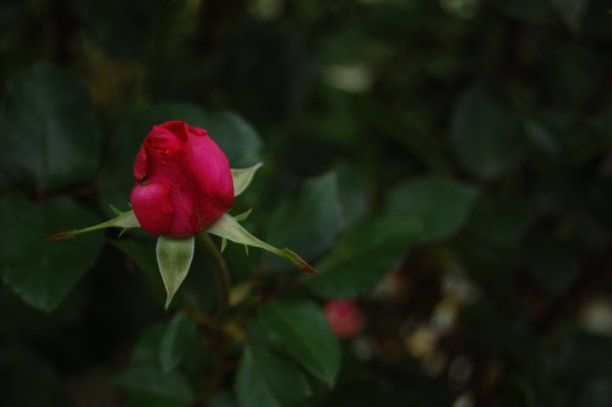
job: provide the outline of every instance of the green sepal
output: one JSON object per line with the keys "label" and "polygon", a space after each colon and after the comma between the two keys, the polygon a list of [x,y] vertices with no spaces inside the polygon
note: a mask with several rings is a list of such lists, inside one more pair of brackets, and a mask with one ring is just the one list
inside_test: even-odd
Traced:
{"label": "green sepal", "polygon": [[208,229],[205,231],[220,237],[243,245],[257,247],[266,250],[286,259],[302,270],[311,273],[318,273],[315,269],[294,252],[287,248],[280,249],[270,245],[253,236],[245,229],[240,225],[236,219],[228,214],[225,214]]}
{"label": "green sepal", "polygon": [[253,178],[258,169],[264,164],[262,163],[258,163],[254,165],[246,168],[235,169],[231,169],[231,172],[233,180],[234,192],[234,197],[239,195],[246,190],[252,181]]}
{"label": "green sepal", "polygon": [[159,236],[156,247],[157,262],[166,291],[167,297],[165,308],[168,308],[175,294],[186,277],[193,259],[195,237],[179,238],[173,238],[165,236]]}
{"label": "green sepal", "polygon": [[115,212],[116,207],[113,211],[119,215],[116,217],[102,223],[81,229],[77,229],[69,231],[65,231],[57,233],[47,238],[48,241],[54,240],[71,239],[78,235],[107,228],[115,227],[124,229],[121,233],[122,235],[126,229],[140,227],[137,218],[132,210],[125,212],[117,211]]}
{"label": "green sepal", "polygon": [[[251,213],[252,212],[252,208],[235,216],[234,217],[235,221],[241,222],[247,219]],[[222,237],[220,250],[222,254],[225,250],[227,245],[227,239],[223,238]],[[245,245],[246,254],[248,255],[248,246]]]}
{"label": "green sepal", "polygon": [[109,204],[109,207],[112,212],[117,216],[121,215],[123,212],[119,209],[113,205],[111,204]]}
{"label": "green sepal", "polygon": [[241,222],[246,220],[250,215],[252,211],[252,208],[235,216],[234,217],[236,221]]}

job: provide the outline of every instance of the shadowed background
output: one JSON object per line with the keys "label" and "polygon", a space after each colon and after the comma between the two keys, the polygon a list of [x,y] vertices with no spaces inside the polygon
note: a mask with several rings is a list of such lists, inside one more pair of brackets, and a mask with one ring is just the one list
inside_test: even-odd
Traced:
{"label": "shadowed background", "polygon": [[[139,0],[1,0],[0,5],[0,269],[0,404],[10,406],[210,405],[247,407],[260,389],[257,375],[237,374],[242,345],[230,333],[248,331],[251,339],[259,337],[249,324],[262,301],[298,294],[308,299],[302,310],[317,321],[317,307],[334,298],[354,298],[367,323],[357,336],[340,342],[341,357],[322,348],[319,359],[300,361],[303,369],[331,375],[326,361],[340,358],[339,373],[333,388],[308,376],[308,386],[289,396],[273,386],[265,395],[281,406],[608,406],[612,404],[612,213],[612,6],[604,0],[347,0],[161,1]],[[235,203],[234,214],[253,208],[247,227],[274,245],[291,247],[323,272],[318,277],[304,278],[285,263],[252,249],[248,258],[241,247],[230,246],[225,255],[232,272],[236,302],[223,334],[207,322],[217,308],[216,286],[209,258],[200,252],[169,313],[163,311],[164,293],[155,262],[153,238],[136,231],[119,240],[114,231],[96,233],[65,242],[43,243],[51,233],[99,222],[113,215],[108,204],[128,210],[132,160],[152,124],[176,118],[207,129],[227,154],[234,169],[265,161],[249,190]],[[276,384],[288,367],[273,357],[264,370]],[[319,339],[314,329],[302,339],[307,347]]]}

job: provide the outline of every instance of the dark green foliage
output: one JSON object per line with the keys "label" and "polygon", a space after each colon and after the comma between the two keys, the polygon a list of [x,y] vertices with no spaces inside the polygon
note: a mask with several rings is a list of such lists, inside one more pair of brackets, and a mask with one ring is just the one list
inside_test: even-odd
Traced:
{"label": "dark green foliage", "polygon": [[78,85],[77,81],[66,73],[47,64],[37,64],[13,77],[7,84],[5,103],[0,130],[2,134],[2,142],[3,146],[1,154],[3,166],[9,178],[15,181],[30,185],[38,190],[65,187],[90,178],[97,166],[100,148],[100,134],[96,120],[85,91]]}
{"label": "dark green foliage", "polygon": [[236,375],[236,391],[240,405],[245,407],[270,406],[302,406],[310,392],[308,384],[302,372],[293,364],[263,347],[258,346],[253,348],[248,347],[244,349]]}
{"label": "dark green foliage", "polygon": [[421,221],[414,217],[388,216],[359,224],[346,231],[339,240],[334,249],[317,264],[317,269],[324,274],[313,277],[307,284],[309,289],[324,298],[354,297],[370,290],[391,269],[399,264],[404,254],[408,249],[422,234],[423,226]]}
{"label": "dark green foliage", "polygon": [[286,300],[275,300],[267,303],[259,309],[258,318],[263,332],[271,343],[281,351],[292,357],[301,364],[303,368],[328,385],[333,385],[340,367],[340,348],[321,311],[317,305],[308,301]]}
{"label": "dark green foliage", "polygon": [[95,264],[102,245],[102,237],[98,234],[74,241],[65,241],[54,243],[46,242],[45,239],[60,228],[68,228],[77,226],[79,222],[96,222],[96,216],[88,209],[68,198],[51,198],[42,206],[38,206],[22,197],[11,195],[7,195],[0,200],[0,218],[3,228],[2,238],[0,242],[0,256],[2,260],[2,280],[12,288],[28,303],[38,308],[48,311],[55,309],[68,294],[86,269]]}
{"label": "dark green foliage", "polygon": [[[612,19],[609,0],[409,0],[97,1],[4,0],[0,5],[0,369],[3,379],[0,406],[102,405],[247,407],[252,406],[609,406],[612,402],[612,234]],[[196,250],[190,272],[168,311],[164,312],[165,293],[155,258],[155,240],[140,230],[96,232],[65,241],[45,242],[55,232],[94,224],[112,216],[110,206],[128,210],[134,155],[153,125],[176,118],[207,129],[235,168],[264,163],[248,190],[237,198],[231,215],[254,209],[243,225],[272,245],[293,249],[320,270],[318,275],[303,275],[283,261],[256,249],[229,244],[223,255],[230,271],[229,307],[223,309],[215,274],[220,262],[206,250]],[[357,337],[346,340],[335,337],[322,311],[327,300],[352,298],[366,321]]]}

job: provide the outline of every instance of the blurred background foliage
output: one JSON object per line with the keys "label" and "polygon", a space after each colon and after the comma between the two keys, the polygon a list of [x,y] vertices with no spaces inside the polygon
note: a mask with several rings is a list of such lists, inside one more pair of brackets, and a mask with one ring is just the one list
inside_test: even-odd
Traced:
{"label": "blurred background foliage", "polygon": [[[221,0],[1,0],[0,5],[0,76],[2,103],[0,123],[0,327],[0,404],[8,406],[300,406],[612,406],[612,54],[612,5],[606,0]],[[241,247],[229,246],[225,255],[232,273],[231,310],[219,317],[212,261],[201,251],[168,313],[163,312],[163,289],[154,258],[154,240],[142,232],[130,232],[119,240],[113,231],[45,245],[44,238],[55,232],[98,222],[110,216],[109,204],[127,210],[133,157],[152,124],[176,118],[205,128],[225,150],[234,168],[265,161],[251,188],[237,200],[232,214],[253,208],[247,227],[274,245],[291,247],[319,268],[320,276],[303,276],[286,264],[253,249],[248,258]],[[325,301],[336,298],[354,298],[366,321],[362,332],[350,339],[335,339],[320,310]]]}

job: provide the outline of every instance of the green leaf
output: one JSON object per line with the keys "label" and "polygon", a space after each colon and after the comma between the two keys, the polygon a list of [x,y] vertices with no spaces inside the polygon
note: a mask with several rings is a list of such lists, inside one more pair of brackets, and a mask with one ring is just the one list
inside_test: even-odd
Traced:
{"label": "green leaf", "polygon": [[514,168],[522,159],[526,152],[526,145],[521,122],[515,114],[501,103],[497,97],[481,87],[474,87],[467,90],[457,104],[451,126],[451,142],[453,150],[460,163],[476,177],[487,180],[495,178]]}
{"label": "green leaf", "polygon": [[302,270],[311,273],[316,273],[316,271],[298,255],[294,252],[287,248],[279,249],[268,244],[256,238],[247,231],[230,215],[224,214],[221,218],[212,225],[206,232],[243,245],[257,247],[275,254],[284,258]]}
{"label": "green leaf", "polygon": [[250,209],[246,211],[236,215],[234,217],[236,221],[241,222],[245,221],[250,215],[252,211],[252,209]]}
{"label": "green leaf", "polygon": [[[77,229],[55,233],[55,234],[46,239],[51,241],[56,240],[71,239],[78,235],[113,227],[125,229],[140,227],[137,219],[133,211],[121,212],[119,215],[112,219],[92,226],[81,229]],[[116,208],[112,210],[115,211]]]}
{"label": "green leaf", "polygon": [[138,365],[149,365],[158,364],[160,360],[160,342],[166,330],[166,323],[155,323],[147,328],[140,336],[133,350],[131,358],[131,363]]}
{"label": "green leaf", "polygon": [[236,378],[236,393],[240,407],[254,407],[267,406],[271,407],[298,406],[303,406],[304,402],[310,391],[308,384],[303,374],[295,365],[261,346],[244,347]]}
{"label": "green leaf", "polygon": [[340,368],[341,356],[339,345],[319,307],[314,303],[307,301],[302,301],[282,299],[277,299],[268,302],[261,307],[258,313],[259,320],[266,335],[275,347],[295,359],[309,372],[329,386],[333,385]]}
{"label": "green leaf", "polygon": [[465,222],[478,195],[478,191],[472,187],[447,178],[439,177],[425,177],[411,180],[393,189],[390,193],[386,207],[386,214],[415,217],[421,220],[423,225],[421,241],[427,242],[447,238],[458,230]]}
{"label": "green leaf", "polygon": [[182,312],[176,314],[164,329],[160,342],[160,346],[159,357],[162,370],[166,373],[175,369],[176,367],[186,355],[188,348],[193,344],[197,337],[197,326],[194,320]]}
{"label": "green leaf", "polygon": [[360,220],[366,215],[368,208],[368,197],[366,187],[363,181],[359,176],[358,168],[345,162],[342,162],[335,166],[334,171],[337,176],[338,195],[342,212],[342,218],[347,226],[352,225]]}
{"label": "green leaf", "polygon": [[39,63],[15,75],[8,81],[5,105],[0,118],[0,136],[2,143],[0,154],[4,168],[9,177],[19,182],[26,182],[39,190],[52,189],[68,186],[92,177],[97,167],[100,150],[100,134],[94,112],[90,104],[86,93],[76,80],[61,70],[47,64]]}
{"label": "green leaf", "polygon": [[195,397],[193,391],[185,378],[177,372],[164,373],[160,370],[151,366],[143,366],[129,369],[122,372],[113,378],[113,384],[124,388],[128,390],[163,398],[172,401],[184,403],[192,403]]}
{"label": "green leaf", "polygon": [[[331,172],[307,181],[296,196],[283,202],[272,216],[268,224],[268,232],[265,240],[277,242],[281,245],[294,248],[308,261],[315,259],[331,247],[339,234],[344,228],[344,221],[342,209],[340,202],[337,181],[335,173]],[[275,270],[281,267],[270,267]]]}
{"label": "green leaf", "polygon": [[232,166],[237,167],[241,167],[253,165],[260,161],[262,157],[260,151],[262,147],[262,142],[257,132],[251,124],[235,112],[229,111],[208,111],[197,121],[202,127],[208,130],[208,135],[216,141],[227,156]]}
{"label": "green leaf", "polygon": [[344,233],[334,248],[316,267],[321,273],[308,281],[306,287],[316,294],[324,298],[343,298],[357,296],[369,290],[389,272],[395,265],[399,264],[407,250],[421,237],[422,225],[417,219],[411,217],[395,216],[388,216],[356,225]]}
{"label": "green leaf", "polygon": [[186,277],[193,259],[195,237],[179,238],[172,238],[165,236],[159,236],[156,247],[157,262],[166,291],[167,297],[165,308],[168,308],[175,294]]}
{"label": "green leaf", "polygon": [[76,224],[96,221],[96,216],[90,211],[69,198],[53,198],[47,200],[45,206],[38,206],[23,197],[9,195],[0,199],[0,222],[2,229],[0,236],[0,271],[3,281],[31,305],[44,311],[52,311],[62,302],[85,271],[94,265],[103,243],[103,236],[99,234],[89,235],[74,241],[45,242],[45,238],[51,230]]}
{"label": "green leaf", "polygon": [[263,163],[258,163],[254,165],[246,168],[235,169],[231,169],[232,176],[234,189],[234,196],[238,196],[247,189],[251,182],[255,174],[260,167],[263,166]]}

